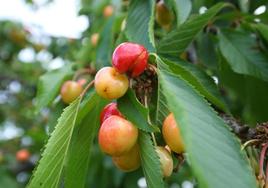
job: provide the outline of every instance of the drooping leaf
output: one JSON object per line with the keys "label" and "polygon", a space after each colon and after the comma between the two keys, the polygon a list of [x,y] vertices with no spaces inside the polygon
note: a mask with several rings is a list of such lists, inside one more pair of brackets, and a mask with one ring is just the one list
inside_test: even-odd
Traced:
{"label": "drooping leaf", "polygon": [[164,183],[162,177],[163,177],[160,163],[159,158],[156,152],[149,134],[142,131],[140,131],[139,134],[139,141],[140,151],[141,163],[144,175],[146,179],[146,181],[148,188],[164,188]]}
{"label": "drooping leaf", "polygon": [[42,158],[41,158],[37,167],[27,187],[29,188],[44,187],[44,188],[51,187],[58,187],[61,183],[61,177],[64,165],[65,158],[67,154],[75,123],[79,107],[80,101],[80,96],[75,101],[70,104],[64,111],[59,119],[57,124],[48,141],[42,154]]}
{"label": "drooping leaf", "polygon": [[111,66],[111,60],[113,41],[113,26],[115,19],[115,17],[113,16],[109,18],[105,24],[103,29],[100,35],[100,40],[97,48],[96,55],[96,67],[98,70],[105,66]]}
{"label": "drooping leaf", "polygon": [[222,3],[218,3],[203,14],[196,16],[191,19],[190,19],[171,32],[162,39],[157,49],[157,52],[162,55],[168,56],[179,57],[180,54],[184,51],[194,38],[211,19],[222,9],[229,4]]}
{"label": "drooping leaf", "polygon": [[173,58],[174,59],[164,59],[163,63],[158,64],[162,67],[166,67],[163,69],[167,69],[171,72],[177,75],[179,75],[193,86],[204,96],[212,103],[220,109],[224,111],[228,111],[225,103],[224,103],[222,98],[217,87],[217,86],[211,77],[210,77],[204,72],[193,64],[191,64],[182,60],[177,59]]}
{"label": "drooping leaf", "polygon": [[158,128],[149,124],[148,123],[148,116],[149,112],[148,109],[143,106],[137,99],[134,92],[130,90],[128,90],[126,94],[122,97],[117,100],[119,111],[136,126],[140,129],[144,131],[149,132],[157,131],[159,129]]}
{"label": "drooping leaf", "polygon": [[185,22],[190,14],[192,8],[192,4],[191,0],[175,0],[175,6],[176,4],[175,10],[177,14],[177,24],[180,25]]}
{"label": "drooping leaf", "polygon": [[256,126],[256,124],[260,122],[264,122],[268,121],[268,107],[267,109],[268,104],[268,100],[267,96],[262,94],[268,93],[268,82],[266,82],[257,78],[250,76],[239,74],[232,71],[228,63],[227,63],[222,56],[222,60],[220,61],[219,78],[220,82],[222,86],[226,92],[226,96],[229,101],[228,105],[232,113],[236,117],[240,117],[242,121],[252,126]]}
{"label": "drooping leaf", "polygon": [[88,165],[91,154],[93,140],[97,132],[99,124],[99,118],[100,112],[104,106],[107,102],[102,98],[95,92],[92,92],[88,97],[90,100],[82,107],[87,109],[87,113],[82,120],[80,124],[75,127],[71,142],[70,148],[68,152],[65,168],[65,174],[64,178],[65,178],[64,184],[66,188],[71,188],[75,187],[77,188],[81,188],[85,187],[86,177],[87,179]]}
{"label": "drooping leaf", "polygon": [[264,24],[260,23],[256,24],[256,27],[257,29],[266,41],[267,43],[268,41],[268,26]]}
{"label": "drooping leaf", "polygon": [[150,52],[154,51],[154,45],[155,47],[154,40],[153,26],[154,22],[154,15],[155,1],[153,0],[133,0],[131,1],[130,2],[129,9],[126,24],[126,32],[127,36],[131,42],[135,42],[144,45]]}
{"label": "drooping leaf", "polygon": [[205,100],[190,86],[180,78],[171,73],[164,70],[159,70],[159,81],[165,92],[164,93],[169,107],[179,125],[191,166],[200,187],[203,188],[227,188],[225,187],[236,188],[240,187],[247,188],[256,188],[256,184],[255,179],[244,154],[240,150],[240,145],[237,140],[224,123],[216,114]]}
{"label": "drooping leaf", "polygon": [[221,53],[230,65],[233,71],[237,73],[249,75],[256,77],[265,81],[268,81],[268,56],[260,51],[256,43],[256,39],[249,34],[251,33],[247,33],[236,31],[228,32],[222,31],[219,35],[219,45]]}
{"label": "drooping leaf", "polygon": [[65,80],[72,75],[72,72],[71,65],[68,65],[60,69],[50,71],[41,76],[38,83],[38,87],[36,101],[36,111],[40,111],[40,109],[50,104],[55,98],[59,93],[60,88],[64,80]]}

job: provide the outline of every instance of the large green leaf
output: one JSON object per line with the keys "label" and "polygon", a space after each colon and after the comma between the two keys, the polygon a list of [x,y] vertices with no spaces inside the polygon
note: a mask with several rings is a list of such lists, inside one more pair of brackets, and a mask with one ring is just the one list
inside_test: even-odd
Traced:
{"label": "large green leaf", "polygon": [[113,43],[113,33],[114,35],[113,29],[113,25],[115,21],[115,17],[113,15],[105,24],[103,29],[100,35],[100,38],[96,53],[96,67],[98,70],[105,66],[111,66],[111,58]]}
{"label": "large green leaf", "polygon": [[164,188],[164,183],[162,177],[162,173],[159,158],[156,152],[149,134],[142,131],[140,131],[139,134],[139,140],[140,152],[142,167],[146,180],[148,188]]}
{"label": "large green leaf", "polygon": [[79,108],[80,100],[80,96],[66,108],[59,119],[54,131],[52,133],[45,148],[43,154],[42,152],[42,157],[36,169],[28,186],[30,188],[43,187],[48,188],[46,187],[54,188],[58,187],[61,183],[61,177],[64,165],[65,158],[67,154],[75,123],[77,115]]}
{"label": "large green leaf", "polygon": [[159,81],[164,90],[168,105],[170,109],[174,114],[175,118],[179,125],[191,166],[200,187],[203,188],[241,188],[256,188],[256,182],[245,156],[240,150],[240,145],[237,140],[224,123],[216,114],[214,110],[209,105],[195,90],[184,81],[177,76],[164,70],[159,70]]}
{"label": "large green leaf", "polygon": [[38,83],[38,87],[36,101],[36,110],[39,111],[40,111],[41,108],[46,106],[52,102],[59,93],[60,88],[64,80],[65,80],[72,75],[72,72],[71,65],[68,65],[60,69],[50,71],[41,76]]}
{"label": "large green leaf", "polygon": [[192,4],[191,0],[174,0],[175,2],[175,6],[176,4],[175,10],[177,14],[177,21],[178,25],[180,25],[185,22],[190,14],[192,8]]}
{"label": "large green leaf", "polygon": [[165,37],[161,40],[159,45],[157,49],[157,52],[162,55],[177,57],[184,51],[194,38],[202,29],[220,10],[224,8],[227,4],[223,3],[218,3],[203,14],[196,16],[191,19],[187,21],[176,29],[171,32]]}
{"label": "large green leaf", "polygon": [[191,84],[197,90],[204,96],[212,103],[220,109],[224,111],[228,111],[225,103],[224,103],[222,98],[217,87],[217,86],[211,77],[210,77],[204,72],[196,66],[193,64],[186,62],[182,60],[176,59],[172,58],[174,59],[167,60],[169,59],[165,59],[163,62],[165,63],[159,64],[159,65],[163,66],[174,74],[179,75],[185,80]]}
{"label": "large green leaf", "polygon": [[134,0],[130,1],[129,9],[126,24],[126,34],[130,41],[138,43],[144,45],[150,52],[154,51],[154,36],[153,29],[154,19],[154,15],[155,1],[153,0]]}
{"label": "large green leaf", "polygon": [[227,30],[226,32],[222,31],[219,35],[219,44],[221,52],[224,57],[230,65],[233,71],[237,73],[249,75],[256,77],[265,81],[268,81],[268,56],[261,52],[257,47],[256,40],[250,33],[246,33],[237,31]]}
{"label": "large green leaf", "polygon": [[65,178],[64,184],[66,188],[71,188],[75,187],[77,188],[81,188],[85,187],[86,177],[87,179],[88,165],[92,148],[93,140],[97,132],[98,127],[99,123],[99,116],[100,112],[104,106],[107,102],[99,96],[96,92],[92,92],[88,97],[90,100],[82,107],[87,109],[87,113],[79,125],[75,127],[71,142],[70,148],[68,152],[65,168],[65,174],[64,178]]}
{"label": "large green leaf", "polygon": [[138,127],[138,128],[147,132],[151,132],[159,130],[154,126],[148,124],[148,117],[149,113],[148,109],[143,106],[137,99],[134,92],[130,90],[128,90],[126,94],[122,97],[118,99],[118,107],[121,113],[128,119]]}

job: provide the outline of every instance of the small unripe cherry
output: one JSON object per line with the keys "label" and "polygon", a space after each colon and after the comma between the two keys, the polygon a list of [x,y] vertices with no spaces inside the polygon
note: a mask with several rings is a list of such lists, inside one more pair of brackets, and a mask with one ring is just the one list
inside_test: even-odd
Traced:
{"label": "small unripe cherry", "polygon": [[108,5],[104,7],[106,8],[103,9],[103,16],[106,18],[110,17],[110,15],[111,17],[114,11],[114,9],[112,5]]}
{"label": "small unripe cherry", "polygon": [[94,85],[97,93],[104,98],[109,99],[116,99],[122,97],[126,92],[128,88],[129,82],[127,76],[124,74],[120,74],[115,68],[111,67],[104,67],[98,71],[95,77]]}
{"label": "small unripe cherry", "polygon": [[174,117],[173,113],[170,113],[166,118],[164,121],[162,128],[162,131],[163,137],[165,141],[172,151],[176,152],[177,153],[183,153],[185,149],[184,146],[181,135],[180,136],[180,131]]}
{"label": "small unripe cherry", "polygon": [[157,146],[156,149],[157,154],[158,154],[161,166],[162,172],[164,177],[168,177],[172,174],[173,168],[173,160],[169,152],[163,147],[161,147]]}
{"label": "small unripe cherry", "polygon": [[131,150],[125,154],[117,157],[112,157],[113,163],[114,161],[115,166],[123,171],[128,172],[133,171],[139,168],[140,166],[140,161],[139,148],[138,144],[135,144],[133,148],[131,148]]}
{"label": "small unripe cherry", "polygon": [[30,152],[26,149],[22,149],[18,151],[17,150],[16,156],[16,160],[20,162],[24,162],[28,160],[30,157]]}
{"label": "small unripe cherry", "polygon": [[99,39],[99,33],[95,33],[91,35],[91,42],[92,46],[96,47],[98,43]]}
{"label": "small unripe cherry", "polygon": [[163,0],[160,0],[156,5],[156,20],[159,25],[167,29],[169,28],[173,20],[173,15],[172,13],[165,4]]}
{"label": "small unripe cherry", "polygon": [[64,102],[68,104],[75,100],[78,96],[82,93],[83,89],[81,85],[74,81],[68,80],[70,81],[67,81],[62,85],[60,93],[61,97]]}
{"label": "small unripe cherry", "polygon": [[105,106],[101,112],[100,117],[100,124],[101,124],[108,118],[112,115],[116,115],[122,117],[124,116],[120,113],[120,112],[117,107],[117,103],[113,102]]}
{"label": "small unripe cherry", "polygon": [[98,139],[101,150],[105,153],[114,156],[119,156],[125,154],[130,151],[132,147],[136,144],[138,136],[138,129],[130,122],[123,118],[118,116],[112,115],[104,121],[99,131]]}
{"label": "small unripe cherry", "polygon": [[112,58],[112,63],[118,72],[123,73],[129,73],[131,77],[135,77],[139,75],[144,71],[147,66],[147,62],[148,60],[149,54],[146,48],[143,46],[139,44],[128,42],[124,42],[126,43],[122,43],[114,50]]}

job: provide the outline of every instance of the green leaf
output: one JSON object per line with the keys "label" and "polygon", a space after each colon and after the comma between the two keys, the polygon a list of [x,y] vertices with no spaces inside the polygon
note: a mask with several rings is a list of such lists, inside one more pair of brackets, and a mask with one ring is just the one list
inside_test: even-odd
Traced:
{"label": "green leaf", "polygon": [[158,54],[169,56],[178,57],[184,51],[194,38],[211,19],[222,9],[229,4],[222,3],[218,3],[203,14],[194,17],[178,27],[178,28],[174,30],[167,35],[161,40],[157,50]]}
{"label": "green leaf", "polygon": [[217,87],[217,86],[211,77],[210,77],[204,72],[196,66],[193,64],[186,62],[182,60],[176,59],[172,58],[174,59],[167,60],[169,59],[163,59],[163,61],[160,61],[159,65],[163,68],[173,73],[173,74],[180,75],[182,78],[188,82],[212,103],[220,109],[226,112],[228,111],[225,103],[224,103],[222,98]]}
{"label": "green leaf", "polygon": [[73,71],[72,73],[71,65],[67,65],[62,68],[48,72],[41,76],[38,83],[38,87],[36,101],[36,111],[40,111],[40,109],[50,104],[55,98],[59,93],[60,88],[64,80],[65,80],[72,75]]}
{"label": "green leaf", "polygon": [[197,181],[200,188],[239,188],[256,188],[256,180],[246,158],[245,154],[241,152],[239,142],[224,123],[223,120],[218,117],[215,112],[203,98],[190,86],[183,80],[169,72],[160,69],[158,73],[160,83],[164,90],[164,93],[171,111],[173,112],[176,120],[178,122],[186,149],[188,158]]}
{"label": "green leaf", "polygon": [[163,177],[160,163],[159,158],[156,152],[149,134],[142,131],[140,131],[139,134],[139,142],[140,150],[141,162],[144,175],[146,179],[146,181],[148,188],[164,188],[164,183],[162,177]]}
{"label": "green leaf", "polygon": [[159,131],[157,127],[151,125],[147,123],[149,113],[148,109],[143,106],[137,99],[134,92],[130,90],[128,90],[126,94],[122,97],[117,100],[119,111],[129,120],[136,126],[140,129],[144,131],[149,132]]}
{"label": "green leaf", "polygon": [[114,42],[113,39],[114,32],[113,31],[113,25],[115,21],[115,17],[113,16],[109,18],[105,24],[103,29],[101,33],[99,38],[100,38],[96,53],[96,66],[97,70],[98,70],[105,66],[111,66],[111,58],[113,43]]}
{"label": "green leaf", "polygon": [[67,153],[70,143],[77,115],[79,108],[80,100],[80,96],[66,108],[59,119],[54,131],[52,133],[45,148],[41,158],[37,167],[27,188],[46,187],[52,187],[50,188],[58,187],[61,183],[61,177],[64,165],[65,157]]}
{"label": "green leaf", "polygon": [[131,1],[130,2],[129,9],[126,24],[126,32],[127,36],[131,42],[135,42],[143,45],[151,52],[155,51],[154,46],[155,46],[154,41],[153,24],[154,26],[154,15],[155,1],[153,0],[133,0]]}
{"label": "green leaf", "polygon": [[168,109],[167,103],[165,97],[163,93],[163,90],[159,82],[158,82],[157,99],[157,106],[155,112],[156,113],[155,118],[155,122],[157,122],[157,124],[162,126],[164,120],[170,112],[169,107]]}
{"label": "green leaf", "polygon": [[65,179],[64,184],[66,188],[81,188],[85,187],[85,183],[87,178],[88,164],[90,159],[93,141],[94,138],[97,133],[98,127],[100,123],[99,118],[100,112],[104,106],[107,102],[99,96],[96,92],[92,92],[88,97],[90,100],[82,107],[87,109],[87,113],[79,125],[75,127],[71,142],[70,149],[68,150],[68,154],[66,162],[65,173]]}
{"label": "green leaf", "polygon": [[192,6],[192,4],[191,0],[175,0],[175,4],[176,4],[175,10],[177,14],[177,21],[178,25],[180,25],[186,21],[191,12]]}
{"label": "green leaf", "polygon": [[256,77],[265,81],[268,81],[268,57],[257,48],[256,40],[250,33],[246,33],[237,31],[231,31],[227,30],[226,32],[222,31],[219,35],[219,46],[222,54],[227,61],[230,65],[233,71],[237,73],[249,75]]}
{"label": "green leaf", "polygon": [[260,23],[256,24],[256,27],[257,29],[266,41],[267,43],[268,41],[268,26],[264,24]]}

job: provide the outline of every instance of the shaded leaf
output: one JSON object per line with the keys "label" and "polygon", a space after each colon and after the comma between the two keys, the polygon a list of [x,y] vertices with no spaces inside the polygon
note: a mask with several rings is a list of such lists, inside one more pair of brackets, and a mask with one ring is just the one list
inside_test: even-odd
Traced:
{"label": "shaded leaf", "polygon": [[211,77],[210,77],[204,72],[196,66],[193,64],[177,59],[163,59],[162,64],[160,62],[161,67],[164,67],[173,73],[180,76],[189,83],[212,103],[220,109],[224,111],[228,111],[225,103],[224,103],[222,98],[217,87],[217,86]]}
{"label": "shaded leaf", "polygon": [[180,25],[186,21],[191,12],[192,6],[192,4],[191,0],[175,0],[175,6],[176,4],[175,10],[177,14],[177,21],[178,25]]}
{"label": "shaded leaf", "polygon": [[119,111],[129,120],[136,126],[140,129],[145,131],[147,132],[151,132],[156,131],[159,129],[156,127],[148,124],[147,119],[148,121],[148,116],[149,112],[148,109],[143,106],[137,99],[134,92],[130,90],[128,90],[126,94],[122,97],[117,100]]}
{"label": "shaded leaf", "polygon": [[237,31],[227,32],[222,31],[219,35],[219,45],[221,53],[230,65],[233,71],[237,73],[249,75],[256,77],[265,81],[268,81],[268,57],[258,49],[258,47],[256,43],[256,39],[249,34]]}
{"label": "shaded leaf", "polygon": [[150,52],[154,51],[154,36],[153,29],[154,19],[154,15],[155,1],[153,0],[133,0],[131,1],[130,2],[129,9],[126,24],[126,32],[127,36],[131,42],[135,42],[144,45]]}
{"label": "shaded leaf", "polygon": [[100,37],[99,43],[97,47],[96,56],[96,67],[98,70],[105,66],[111,66],[111,59],[113,42],[113,34],[114,34],[113,30],[113,26],[115,19],[115,17],[113,16],[109,18],[105,24],[103,29],[101,33],[99,39]]}
{"label": "shaded leaf", "polygon": [[157,49],[157,52],[162,55],[177,57],[184,51],[194,38],[202,29],[220,10],[224,8],[227,4],[223,3],[218,3],[203,14],[196,16],[191,19],[190,19],[176,29],[171,32],[162,39]]}

